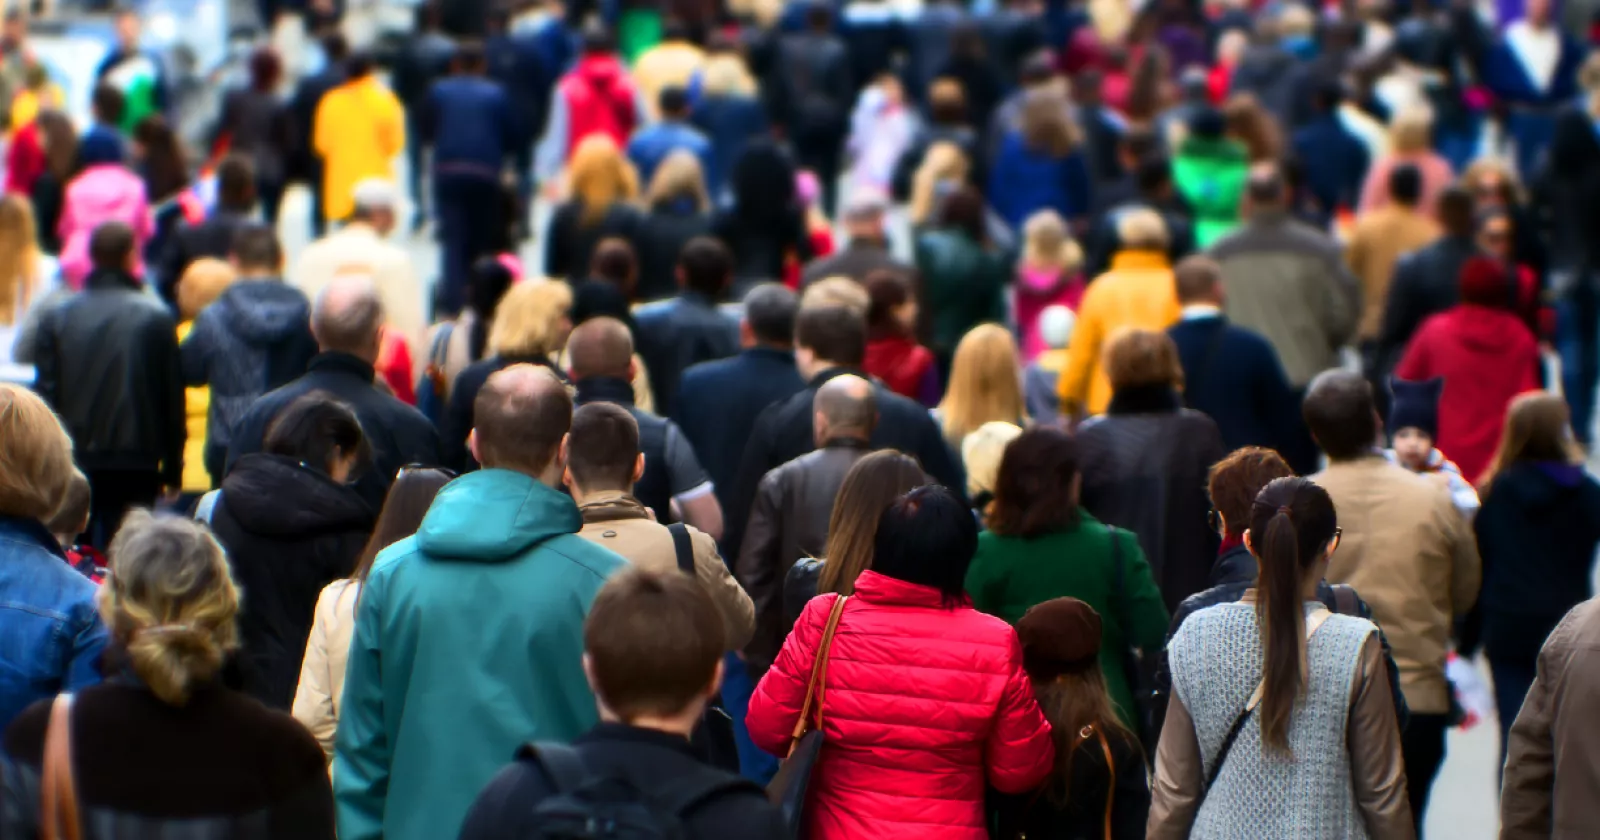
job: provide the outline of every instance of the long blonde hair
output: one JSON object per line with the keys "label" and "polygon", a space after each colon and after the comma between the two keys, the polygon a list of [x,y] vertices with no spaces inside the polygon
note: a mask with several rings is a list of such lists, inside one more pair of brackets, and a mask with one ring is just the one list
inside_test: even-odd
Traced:
{"label": "long blonde hair", "polygon": [[11,192],[0,198],[0,324],[15,324],[19,310],[25,309],[36,291],[41,254],[37,244],[37,225],[32,205],[28,198]]}
{"label": "long blonde hair", "polygon": [[1522,394],[1513,400],[1508,408],[1499,444],[1490,465],[1478,482],[1485,498],[1492,492],[1495,479],[1514,464],[1523,461],[1553,461],[1579,465],[1584,461],[1583,454],[1570,431],[1570,414],[1566,401],[1559,395],[1541,391]]}
{"label": "long blonde hair", "polygon": [[583,225],[592,225],[602,220],[614,204],[636,200],[639,192],[638,175],[612,139],[605,134],[594,134],[581,141],[573,154],[570,166],[570,188],[573,198],[581,204]]}
{"label": "long blonde hair", "polygon": [[957,144],[945,140],[933,144],[928,148],[922,162],[914,174],[909,206],[909,218],[912,225],[920,225],[931,221],[938,202],[938,191],[940,183],[951,182],[959,184],[966,182],[970,171],[970,162]]}
{"label": "long blonde hair", "polygon": [[1017,345],[1010,331],[996,323],[981,324],[969,331],[958,344],[953,357],[949,387],[938,407],[943,433],[948,441],[957,444],[966,436],[992,420],[1019,424],[1025,417]]}
{"label": "long blonde hair", "polygon": [[536,281],[516,283],[505,294],[496,310],[488,341],[489,352],[502,357],[548,356],[562,349],[570,329],[570,320],[563,329],[563,319],[569,318],[573,300],[571,288],[567,283],[552,280]]}
{"label": "long blonde hair", "polygon": [[1023,266],[1030,268],[1048,268],[1063,274],[1075,273],[1083,265],[1083,249],[1072,237],[1066,223],[1055,210],[1045,209],[1036,212],[1027,218],[1023,226],[1024,239]]}
{"label": "long blonde hair", "polygon": [[700,161],[695,154],[685,149],[679,149],[672,152],[658,165],[649,185],[646,201],[652,208],[687,196],[692,199],[697,212],[705,212],[711,207]]}

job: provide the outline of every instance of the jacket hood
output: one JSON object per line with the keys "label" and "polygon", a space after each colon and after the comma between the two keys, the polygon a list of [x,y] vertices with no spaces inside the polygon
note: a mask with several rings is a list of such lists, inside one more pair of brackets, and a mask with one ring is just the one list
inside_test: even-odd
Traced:
{"label": "jacket hood", "polygon": [[1178,156],[1196,161],[1209,161],[1219,165],[1233,164],[1248,165],[1248,152],[1242,144],[1230,138],[1209,138],[1192,135],[1184,139],[1179,150]]}
{"label": "jacket hood", "polygon": [[417,546],[431,558],[472,562],[503,562],[522,556],[540,543],[558,536],[576,533],[582,528],[582,517],[572,498],[521,473],[498,469],[484,469],[456,479],[440,491],[417,533]]}
{"label": "jacket hood", "polygon": [[582,58],[572,72],[581,80],[598,89],[610,89],[618,86],[625,78],[626,72],[619,60],[613,55],[595,55]]}
{"label": "jacket hood", "polygon": [[258,453],[243,456],[223,480],[221,500],[229,513],[246,532],[267,537],[305,538],[323,533],[368,530],[374,525],[375,514],[365,500],[352,488],[335,482],[325,474],[285,456]]}
{"label": "jacket hood", "polygon": [[1495,494],[1506,493],[1516,498],[1527,507],[1538,509],[1550,508],[1562,503],[1584,482],[1585,474],[1582,466],[1552,461],[1518,463],[1495,478],[1491,492]]}
{"label": "jacket hood", "polygon": [[145,196],[144,184],[138,175],[120,164],[103,164],[86,169],[71,182],[69,190],[75,213],[81,212],[83,218],[95,220],[133,222],[144,212]]}
{"label": "jacket hood", "polygon": [[1508,352],[1517,345],[1519,337],[1526,341],[1526,327],[1513,313],[1472,304],[1460,304],[1443,317],[1448,318],[1450,340],[1468,352],[1484,355],[1498,355]]}
{"label": "jacket hood", "polygon": [[227,288],[215,303],[227,328],[250,344],[264,345],[278,342],[307,327],[309,316],[309,303],[300,291],[281,282],[270,280],[241,281]]}

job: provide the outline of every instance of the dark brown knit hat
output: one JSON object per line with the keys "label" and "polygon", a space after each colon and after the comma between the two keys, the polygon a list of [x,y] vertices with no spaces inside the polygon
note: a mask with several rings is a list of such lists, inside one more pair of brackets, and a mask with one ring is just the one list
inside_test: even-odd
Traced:
{"label": "dark brown knit hat", "polygon": [[1023,650],[1025,670],[1036,683],[1051,680],[1063,674],[1083,672],[1096,664],[1101,644],[1101,618],[1095,610],[1081,600],[1069,597],[1060,597],[1035,605],[1017,623],[1016,628]]}

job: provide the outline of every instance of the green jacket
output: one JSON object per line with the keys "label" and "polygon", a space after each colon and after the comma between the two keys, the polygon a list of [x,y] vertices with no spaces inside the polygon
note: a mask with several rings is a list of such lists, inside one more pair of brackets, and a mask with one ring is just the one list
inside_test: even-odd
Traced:
{"label": "green jacket", "polygon": [[[1034,538],[999,536],[992,532],[981,533],[977,552],[970,566],[965,585],[977,609],[1014,624],[1034,605],[1059,597],[1073,597],[1083,601],[1099,613],[1103,622],[1100,661],[1112,698],[1129,728],[1134,727],[1133,697],[1123,665],[1125,652],[1131,645],[1153,655],[1164,645],[1169,615],[1135,534],[1122,529],[1109,529],[1080,508],[1078,526]],[[1114,605],[1113,532],[1123,565],[1123,601]]]}
{"label": "green jacket", "polygon": [[948,230],[930,230],[917,235],[915,247],[915,261],[922,278],[921,309],[931,317],[931,348],[944,353],[951,353],[964,335],[973,327],[986,322],[1002,322],[1005,317],[1003,290],[1011,278],[1012,261],[1002,252],[988,249],[959,232]]}
{"label": "green jacket", "polygon": [[454,480],[439,493],[416,534],[380,553],[360,597],[350,650],[333,767],[338,833],[342,840],[437,840],[456,837],[472,801],[524,741],[572,739],[598,722],[596,707],[581,666],[583,622],[594,597],[608,576],[627,562],[622,557],[577,535],[583,519],[571,498],[520,473],[489,468]]}
{"label": "green jacket", "polygon": [[1241,204],[1250,166],[1246,147],[1232,139],[1209,139],[1191,136],[1182,143],[1173,163],[1174,186],[1194,214],[1196,246],[1203,250],[1239,225],[1241,217]]}

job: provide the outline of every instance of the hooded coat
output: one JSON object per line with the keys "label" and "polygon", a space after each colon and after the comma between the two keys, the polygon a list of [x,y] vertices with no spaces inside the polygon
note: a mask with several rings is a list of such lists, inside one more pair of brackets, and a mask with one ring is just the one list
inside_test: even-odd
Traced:
{"label": "hooded coat", "polygon": [[271,707],[287,711],[292,702],[319,595],[326,585],[351,573],[374,525],[375,513],[357,492],[317,469],[281,455],[255,454],[242,457],[225,479],[210,523],[218,540],[226,550],[233,575],[244,594],[239,620],[247,692]]}
{"label": "hooded coat", "polygon": [[603,134],[610,137],[619,148],[624,148],[637,123],[636,89],[619,60],[612,54],[585,55],[559,84],[558,89],[568,121],[566,154],[568,158],[581,142],[591,134]]}
{"label": "hooded coat", "polygon": [[375,78],[368,76],[346,82],[327,93],[316,108],[312,136],[313,150],[322,159],[324,178],[324,217],[329,221],[346,219],[354,212],[354,187],[367,178],[391,179],[393,159],[406,147],[406,133],[403,107],[393,93]]}
{"label": "hooded coat", "polygon": [[475,797],[525,741],[570,741],[597,723],[596,707],[581,666],[583,622],[596,593],[608,577],[628,561],[579,535],[583,519],[572,498],[521,473],[487,468],[454,480],[437,495],[417,534],[391,546],[378,556],[363,590],[349,656],[333,771],[341,840],[432,840],[456,836]]}
{"label": "hooded coat", "polygon": [[1190,136],[1183,142],[1173,162],[1173,176],[1175,189],[1193,212],[1195,223],[1195,244],[1200,248],[1206,248],[1236,227],[1240,221],[1240,206],[1250,165],[1245,147],[1231,139]]}
{"label": "hooded coat", "polygon": [[1464,303],[1425,321],[1411,342],[1393,375],[1407,381],[1423,381],[1441,376],[1446,381],[1438,409],[1439,425],[1436,447],[1457,463],[1468,480],[1477,481],[1489,464],[1501,437],[1507,405],[1519,394],[1539,389],[1539,353],[1536,341],[1521,320],[1512,313],[1480,305]]}
{"label": "hooded coat", "polygon": [[[95,229],[108,222],[121,222],[130,226],[135,234],[135,254],[142,254],[145,242],[154,234],[152,217],[143,180],[129,169],[117,164],[100,164],[85,169],[66,186],[58,227],[62,245],[60,260],[63,275],[72,288],[80,290],[92,268],[88,248],[91,235]],[[134,269],[135,276],[144,277],[142,259]]]}

